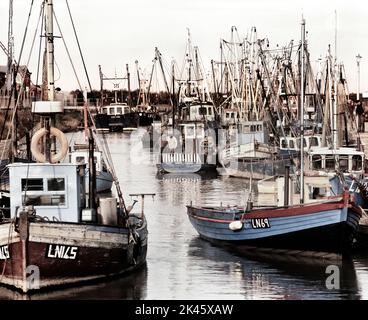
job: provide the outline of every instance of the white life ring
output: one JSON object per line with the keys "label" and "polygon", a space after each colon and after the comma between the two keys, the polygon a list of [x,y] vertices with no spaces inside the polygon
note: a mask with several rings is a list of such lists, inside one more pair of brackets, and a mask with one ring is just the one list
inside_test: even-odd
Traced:
{"label": "white life ring", "polygon": [[[60,150],[57,154],[51,155],[51,163],[56,163],[63,160],[67,154],[68,150],[68,141],[64,133],[55,127],[50,127],[50,135],[55,136],[60,144]],[[38,162],[45,163],[46,161],[46,155],[41,152],[39,148],[39,143],[42,138],[46,135],[46,128],[42,128],[35,133],[32,138],[31,145],[31,151],[34,157]]]}

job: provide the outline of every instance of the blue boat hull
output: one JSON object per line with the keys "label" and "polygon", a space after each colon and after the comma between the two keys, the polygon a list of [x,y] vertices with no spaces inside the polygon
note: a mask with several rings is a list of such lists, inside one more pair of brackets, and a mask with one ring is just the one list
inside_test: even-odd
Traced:
{"label": "blue boat hull", "polygon": [[[252,213],[252,218],[242,220],[243,224],[242,229],[235,231],[230,230],[229,226],[232,221],[240,220],[240,216],[245,212],[240,211],[231,213],[190,207],[188,207],[188,214],[190,221],[200,236],[206,239],[217,243],[234,244],[237,246],[245,245],[284,249],[300,250],[321,251],[339,253],[348,253],[351,249],[356,231],[357,231],[361,214],[356,210],[352,208],[346,207],[305,214],[264,218],[259,219],[267,219],[267,224],[265,228],[255,226],[256,217],[256,213]],[[262,217],[265,217],[264,213],[268,211],[262,211]]]}

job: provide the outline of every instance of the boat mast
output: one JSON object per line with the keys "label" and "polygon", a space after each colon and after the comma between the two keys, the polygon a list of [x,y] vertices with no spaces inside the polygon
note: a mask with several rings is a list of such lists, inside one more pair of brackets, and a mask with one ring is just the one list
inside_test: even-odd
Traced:
{"label": "boat mast", "polygon": [[301,29],[301,72],[300,83],[301,87],[300,96],[300,133],[301,131],[300,138],[300,204],[304,204],[304,72],[305,38],[305,20],[306,19],[302,18]]}
{"label": "boat mast", "polygon": [[[176,110],[175,105],[176,107],[175,87],[175,65],[173,60],[172,63],[172,128],[174,131],[175,125],[175,116]],[[174,132],[173,130],[172,132]]]}
{"label": "boat mast", "polygon": [[53,23],[53,0],[45,0],[47,5],[46,12],[46,26],[47,48],[47,69],[48,91],[48,101],[55,101],[54,70],[54,46]]}
{"label": "boat mast", "polygon": [[338,117],[337,113],[338,93],[338,77],[337,56],[337,14],[335,10],[335,47],[334,68],[334,82],[333,109],[333,147],[335,150],[339,147],[338,142],[338,138],[337,117]]}
{"label": "boat mast", "polygon": [[128,88],[128,92],[127,103],[129,107],[129,111],[131,107],[131,95],[130,78],[129,66],[130,65],[126,64],[127,81]]}
{"label": "boat mast", "polygon": [[8,32],[8,43],[7,54],[8,58],[7,63],[7,89],[9,92],[12,84],[12,77],[17,76],[15,75],[14,75],[12,70],[13,66],[14,48],[13,24],[13,0],[9,0],[9,11]]}

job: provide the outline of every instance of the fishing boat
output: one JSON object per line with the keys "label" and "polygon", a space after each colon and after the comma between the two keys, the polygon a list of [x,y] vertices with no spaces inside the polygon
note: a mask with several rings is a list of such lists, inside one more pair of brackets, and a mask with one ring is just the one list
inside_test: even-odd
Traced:
{"label": "fishing boat", "polygon": [[[94,149],[95,164],[96,168],[96,192],[99,193],[105,192],[111,190],[113,183],[113,178],[112,174],[109,170],[103,158],[103,152]],[[87,185],[88,185],[89,173],[89,155],[90,153],[88,144],[74,144],[74,148],[69,154],[69,159],[70,163],[81,164],[86,164],[86,168],[85,175]]]}
{"label": "fishing boat", "polygon": [[[50,125],[50,118],[63,110],[63,105],[54,99],[54,71],[53,0],[44,0],[43,4],[46,24],[45,35],[48,40],[46,45],[47,87],[47,100],[33,102],[32,111],[42,118],[42,128],[33,134],[31,145],[32,154],[37,162],[29,163],[12,163],[8,165],[10,178],[10,216],[0,215],[0,284],[7,285],[24,292],[28,292],[55,286],[69,285],[118,275],[138,269],[145,264],[147,248],[147,224],[143,210],[143,194],[142,197],[142,211],[134,214],[132,210],[135,202],[127,208],[123,198],[121,189],[114,173],[113,174],[118,197],[97,199],[95,185],[94,144],[97,134],[92,128],[89,135],[89,171],[88,194],[85,176],[86,164],[61,163],[68,151],[68,141],[61,131]],[[54,155],[51,151],[52,136],[56,139],[60,147]]]}
{"label": "fishing boat", "polygon": [[[278,201],[265,206],[253,207],[250,195],[244,206],[228,207],[204,207],[189,205],[186,210],[190,221],[201,237],[214,242],[228,244],[235,246],[246,245],[281,249],[320,251],[342,254],[350,253],[353,242],[362,214],[362,209],[356,202],[355,197],[351,195],[344,181],[340,180],[341,188],[332,190],[328,174],[312,174],[307,180],[304,163],[304,85],[302,81],[300,93],[300,164],[297,177],[291,183],[288,167],[282,180],[276,179],[269,188],[270,194],[277,194]],[[302,36],[301,53],[302,67],[301,78],[303,79],[305,24],[304,18],[302,24]],[[295,203],[294,197],[299,196],[299,203]],[[335,192],[342,189],[341,193]]]}
{"label": "fishing boat", "polygon": [[[277,182],[270,191],[270,195],[275,196],[280,200],[278,204],[273,199],[268,205],[254,207],[250,206],[224,207],[208,207],[188,206],[188,216],[191,223],[201,237],[216,243],[221,243],[238,247],[249,246],[279,249],[329,252],[341,254],[346,254],[350,252],[362,213],[361,207],[355,203],[348,190],[336,197],[329,192],[329,180],[326,176],[322,184],[320,176],[318,181],[308,181],[309,188],[305,188],[306,203],[300,204],[288,205],[291,201],[290,194],[286,196],[286,202],[279,193],[284,191],[284,187],[287,183],[282,180]],[[327,190],[324,194],[321,190]]]}

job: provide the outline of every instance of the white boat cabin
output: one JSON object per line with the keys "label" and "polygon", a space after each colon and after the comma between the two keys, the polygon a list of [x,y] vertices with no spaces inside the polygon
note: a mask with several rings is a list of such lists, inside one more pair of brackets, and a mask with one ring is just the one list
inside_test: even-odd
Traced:
{"label": "white boat cabin", "polygon": [[85,194],[84,189],[85,181],[84,174],[85,166],[80,166],[73,164],[25,163],[14,163],[9,165],[11,217],[15,217],[23,206],[33,205],[38,216],[47,218],[52,222],[55,218],[59,221],[68,222],[80,222],[82,210],[85,204]]}
{"label": "white boat cabin", "polygon": [[106,114],[111,116],[122,115],[126,114],[130,112],[130,107],[125,103],[113,103],[109,105],[102,107],[102,114]]}
{"label": "white boat cabin", "polygon": [[244,144],[255,142],[268,144],[269,142],[269,135],[267,127],[265,122],[261,121],[245,121],[238,124],[238,143],[239,145]]}
{"label": "white boat cabin", "polygon": [[[281,207],[286,206],[285,199],[285,177],[280,176],[260,180],[257,184],[258,192],[257,205],[262,206],[275,206]],[[304,180],[305,184],[304,193],[304,200],[306,204],[315,202],[328,201],[328,197],[337,196],[333,191],[331,187],[331,178],[326,174],[317,176],[305,176]],[[296,205],[300,203],[300,193],[296,176],[291,175],[289,179],[289,190],[288,205]]]}
{"label": "white boat cabin", "polygon": [[322,148],[317,148],[312,150],[309,155],[309,161],[311,170],[330,172],[334,172],[339,169],[341,172],[356,175],[364,174],[364,159],[365,157],[364,152],[358,151],[352,148],[344,148],[332,149],[326,147]]}
{"label": "white boat cabin", "polygon": [[236,109],[225,109],[222,114],[221,121],[222,125],[228,125],[237,123],[238,119],[238,113]]}
{"label": "white boat cabin", "polygon": [[215,113],[213,104],[202,103],[197,103],[199,104],[194,104],[183,108],[183,119],[187,121],[214,121],[215,119]]}

